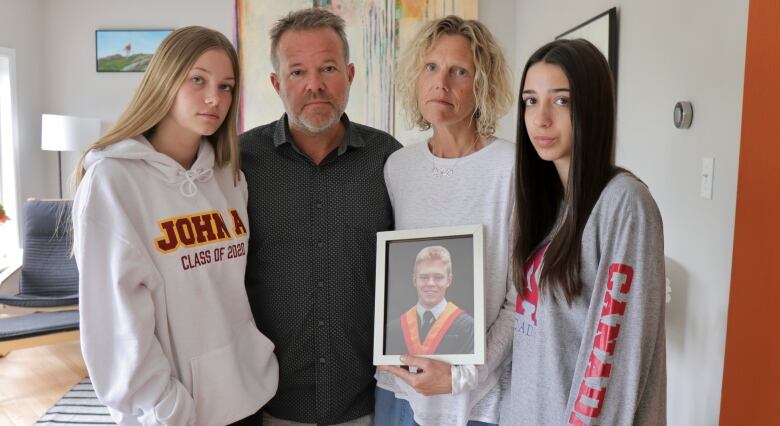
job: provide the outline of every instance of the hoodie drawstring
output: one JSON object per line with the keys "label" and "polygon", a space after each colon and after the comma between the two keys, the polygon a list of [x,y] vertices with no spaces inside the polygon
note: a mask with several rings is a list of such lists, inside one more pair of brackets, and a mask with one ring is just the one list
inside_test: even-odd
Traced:
{"label": "hoodie drawstring", "polygon": [[197,186],[196,182],[202,182],[210,179],[213,175],[213,169],[198,169],[196,170],[182,170],[178,172],[179,175],[184,177],[185,180],[181,182],[180,188],[180,193],[187,198],[195,196],[197,193]]}

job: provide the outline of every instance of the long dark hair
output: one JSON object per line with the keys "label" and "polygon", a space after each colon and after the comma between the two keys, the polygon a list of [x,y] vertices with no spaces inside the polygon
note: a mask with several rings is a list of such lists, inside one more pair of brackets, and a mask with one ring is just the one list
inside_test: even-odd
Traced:
{"label": "long dark hair", "polygon": [[[561,221],[546,251],[539,288],[555,298],[561,294],[569,305],[580,292],[582,285],[579,279],[581,240],[586,222],[603,189],[618,170],[614,164],[615,128],[615,102],[613,78],[607,61],[597,48],[584,39],[568,40],[563,39],[551,42],[538,49],[529,59],[523,71],[518,105],[516,197],[518,205],[513,263],[515,282],[520,293],[525,282],[524,264],[532,253],[552,232],[561,211]],[[530,67],[540,62],[559,66],[568,79],[571,94],[570,107],[573,141],[568,178],[568,188],[564,188],[553,164],[540,158],[530,140],[525,123],[525,106],[522,99],[526,76]]]}

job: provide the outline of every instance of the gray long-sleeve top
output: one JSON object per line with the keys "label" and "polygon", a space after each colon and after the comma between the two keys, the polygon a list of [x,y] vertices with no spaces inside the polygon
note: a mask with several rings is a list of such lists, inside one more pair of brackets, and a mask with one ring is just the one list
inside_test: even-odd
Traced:
{"label": "gray long-sleeve top", "polygon": [[528,260],[525,267],[526,284],[517,299],[511,387],[509,398],[504,399],[500,424],[505,425],[666,425],[666,381],[664,320],[665,276],[662,223],[658,208],[645,185],[628,173],[620,173],[608,183],[592,211],[582,237],[580,276],[582,290],[569,307],[562,295],[553,300],[546,292],[539,292],[538,285],[547,243],[543,244]]}

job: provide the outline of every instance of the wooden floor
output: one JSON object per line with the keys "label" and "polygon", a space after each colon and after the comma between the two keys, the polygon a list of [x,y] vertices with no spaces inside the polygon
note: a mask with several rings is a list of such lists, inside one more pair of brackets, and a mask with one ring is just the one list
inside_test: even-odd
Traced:
{"label": "wooden floor", "polygon": [[68,390],[87,374],[80,350],[78,341],[18,350],[0,359],[0,425],[17,426],[30,426]]}

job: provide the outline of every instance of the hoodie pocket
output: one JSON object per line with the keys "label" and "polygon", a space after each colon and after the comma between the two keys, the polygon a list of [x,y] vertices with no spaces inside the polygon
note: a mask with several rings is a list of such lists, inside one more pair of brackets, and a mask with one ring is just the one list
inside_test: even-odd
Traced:
{"label": "hoodie pocket", "polygon": [[234,422],[258,411],[276,392],[278,381],[278,364],[273,352],[274,344],[257,330],[253,322],[249,321],[239,328],[232,343],[192,359],[191,366],[193,381],[193,396],[196,406],[196,420],[198,425],[207,426],[223,425]]}

